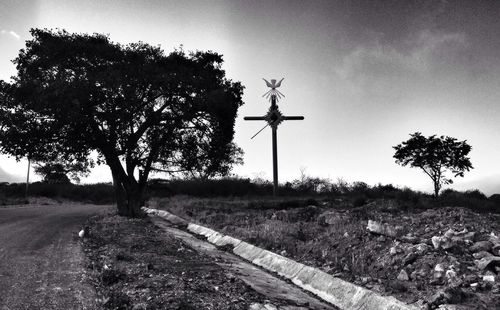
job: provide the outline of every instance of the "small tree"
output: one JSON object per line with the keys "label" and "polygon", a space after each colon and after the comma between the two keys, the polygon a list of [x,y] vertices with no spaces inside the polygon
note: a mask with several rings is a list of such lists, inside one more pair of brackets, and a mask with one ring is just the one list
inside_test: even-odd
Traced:
{"label": "small tree", "polygon": [[76,182],[80,182],[80,176],[86,176],[90,173],[89,166],[79,162],[72,163],[56,162],[47,162],[45,163],[41,163],[36,165],[34,169],[36,173],[42,176],[44,182],[53,183],[70,183],[70,179]]}
{"label": "small tree", "polygon": [[393,147],[396,151],[393,157],[395,158],[397,163],[403,166],[409,165],[413,167],[421,168],[432,180],[434,185],[434,194],[436,198],[443,185],[452,184],[453,180],[445,176],[446,171],[451,172],[454,177],[463,177],[465,172],[473,168],[469,158],[467,156],[471,150],[471,146],[466,143],[466,140],[462,141],[458,141],[454,138],[446,136],[437,137],[434,135],[427,137],[422,136],[420,132],[410,134],[411,138],[403,143]]}

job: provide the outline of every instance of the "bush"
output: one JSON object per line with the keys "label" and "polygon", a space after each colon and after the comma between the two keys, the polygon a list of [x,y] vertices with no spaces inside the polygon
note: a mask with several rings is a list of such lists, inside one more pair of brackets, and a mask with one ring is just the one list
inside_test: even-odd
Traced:
{"label": "bush", "polygon": [[[108,204],[114,202],[114,192],[112,184],[103,184],[103,183],[83,185],[65,184],[53,184],[42,182],[36,182],[29,185],[28,190],[28,195],[32,197],[44,197],[54,199],[66,199],[76,201],[80,201],[98,204]],[[0,195],[6,198],[17,199],[25,197],[26,183],[15,183],[13,184],[5,185],[0,187]]]}

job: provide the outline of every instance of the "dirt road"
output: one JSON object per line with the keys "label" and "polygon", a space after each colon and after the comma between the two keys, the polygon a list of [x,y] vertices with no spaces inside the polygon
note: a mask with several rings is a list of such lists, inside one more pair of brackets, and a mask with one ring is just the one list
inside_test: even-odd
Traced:
{"label": "dirt road", "polygon": [[48,206],[31,206],[0,209],[0,310],[21,309],[95,309],[95,294],[92,287],[83,281],[83,254],[80,247],[77,234],[88,217],[107,209],[107,207],[91,205],[67,204]]}

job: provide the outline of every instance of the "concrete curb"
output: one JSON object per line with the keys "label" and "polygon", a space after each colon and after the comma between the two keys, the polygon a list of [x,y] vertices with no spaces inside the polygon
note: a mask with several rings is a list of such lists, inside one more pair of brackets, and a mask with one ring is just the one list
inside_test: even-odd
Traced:
{"label": "concrete curb", "polygon": [[416,310],[420,308],[412,305],[408,305],[391,296],[383,296],[377,293],[330,275],[316,268],[304,265],[295,261],[272,252],[260,248],[253,245],[230,236],[224,235],[212,229],[193,223],[189,223],[183,219],[172,214],[167,211],[143,208],[146,213],[156,215],[176,224],[180,223],[187,224],[188,231],[200,235],[205,236],[209,242],[218,246],[228,245],[234,245],[233,253],[238,256],[247,260],[258,266],[262,267],[292,281],[296,285],[314,294],[333,305],[341,309],[366,310]]}

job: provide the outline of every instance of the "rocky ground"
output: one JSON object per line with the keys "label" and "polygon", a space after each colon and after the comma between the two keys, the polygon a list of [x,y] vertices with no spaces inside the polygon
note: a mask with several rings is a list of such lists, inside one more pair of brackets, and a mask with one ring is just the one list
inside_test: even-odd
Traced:
{"label": "rocky ground", "polygon": [[355,208],[339,199],[330,201],[321,201],[309,206],[294,205],[292,209],[252,208],[237,207],[235,202],[229,202],[233,207],[219,206],[215,203],[195,201],[181,204],[177,201],[169,200],[158,202],[153,206],[165,208],[179,215],[287,256],[304,263],[318,267],[329,273],[381,293],[395,296],[400,299],[427,309],[500,309],[500,215],[490,213],[477,213],[467,208],[446,207],[427,209],[408,209],[394,201],[376,200]]}
{"label": "rocky ground", "polygon": [[200,254],[187,247],[181,242],[164,233],[153,225],[148,218],[136,219],[129,219],[110,214],[93,217],[88,221],[89,233],[82,241],[87,260],[87,268],[98,294],[98,303],[102,309],[219,309],[261,309],[260,303],[265,303],[265,297],[256,293],[241,281],[215,264],[211,258]]}

